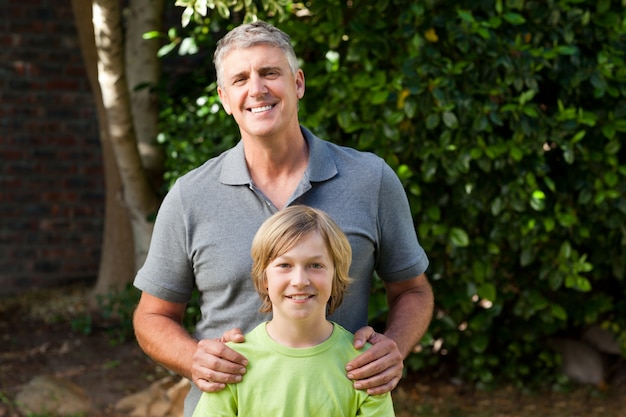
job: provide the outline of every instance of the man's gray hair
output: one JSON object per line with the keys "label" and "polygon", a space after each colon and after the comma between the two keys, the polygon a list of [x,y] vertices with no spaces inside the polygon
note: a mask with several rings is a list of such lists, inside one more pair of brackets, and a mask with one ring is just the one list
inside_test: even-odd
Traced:
{"label": "man's gray hair", "polygon": [[222,69],[223,61],[228,54],[236,49],[244,49],[263,44],[273,46],[281,49],[284,53],[291,69],[294,74],[299,70],[299,64],[292,45],[290,37],[283,31],[263,21],[257,21],[252,23],[239,26],[227,33],[223,38],[218,41],[213,60],[216,70],[218,87],[223,88],[223,78]]}

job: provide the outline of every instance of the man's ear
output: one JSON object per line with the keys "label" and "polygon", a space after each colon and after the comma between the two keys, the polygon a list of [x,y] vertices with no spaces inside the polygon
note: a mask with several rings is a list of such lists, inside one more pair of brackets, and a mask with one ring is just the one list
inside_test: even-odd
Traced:
{"label": "man's ear", "polygon": [[297,73],[295,74],[296,88],[298,100],[303,98],[305,91],[305,81],[304,72],[300,68]]}
{"label": "man's ear", "polygon": [[222,104],[223,107],[227,114],[230,115],[232,114],[229,101],[227,96],[220,86],[217,89],[218,95]]}

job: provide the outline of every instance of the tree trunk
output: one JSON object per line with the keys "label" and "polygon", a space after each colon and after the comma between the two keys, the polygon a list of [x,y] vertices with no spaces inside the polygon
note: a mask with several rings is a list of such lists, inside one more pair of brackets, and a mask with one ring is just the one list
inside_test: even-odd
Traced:
{"label": "tree trunk", "polygon": [[105,183],[105,214],[102,245],[99,270],[96,285],[94,289],[94,294],[102,294],[113,288],[121,288],[135,275],[135,262],[133,254],[133,238],[128,213],[120,198],[122,184],[107,128],[106,114],[98,81],[97,57],[92,20],[92,4],[83,0],[71,0],[82,54],[97,110],[100,139],[102,148]]}
{"label": "tree trunk", "polygon": [[148,39],[143,39],[143,34],[152,31],[162,31],[164,0],[131,0],[125,14],[126,18],[126,40],[125,44],[126,72],[130,94],[133,119],[141,160],[153,187],[158,190],[163,185],[163,153],[156,141],[158,122],[158,104],[154,90],[159,80],[161,68],[157,53],[161,45],[158,38]]}
{"label": "tree trunk", "polygon": [[93,21],[98,67],[98,79],[103,102],[106,113],[106,126],[123,186],[120,196],[129,214],[134,240],[134,248],[135,270],[142,265],[148,250],[153,224],[151,220],[158,208],[159,200],[146,175],[139,154],[133,123],[124,63],[123,52],[124,39],[121,23],[121,10],[119,0],[93,0]]}

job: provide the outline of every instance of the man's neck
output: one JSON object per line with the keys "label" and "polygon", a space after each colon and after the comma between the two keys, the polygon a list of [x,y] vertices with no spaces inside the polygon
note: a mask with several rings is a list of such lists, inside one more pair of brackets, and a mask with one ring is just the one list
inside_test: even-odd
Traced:
{"label": "man's neck", "polygon": [[298,185],[307,167],[309,154],[307,143],[299,130],[297,136],[278,141],[249,140],[244,142],[244,149],[246,161],[250,175],[256,187],[280,210],[284,207]]}

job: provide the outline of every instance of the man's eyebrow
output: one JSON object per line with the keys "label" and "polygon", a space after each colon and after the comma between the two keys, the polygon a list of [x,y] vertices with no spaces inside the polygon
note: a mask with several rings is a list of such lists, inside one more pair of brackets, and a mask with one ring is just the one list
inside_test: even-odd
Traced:
{"label": "man's eyebrow", "polygon": [[261,73],[269,72],[272,71],[279,72],[281,71],[281,67],[279,66],[266,66],[268,67],[263,67],[258,71]]}
{"label": "man's eyebrow", "polygon": [[[265,74],[271,72],[277,72],[282,73],[282,70],[280,66],[269,66],[265,67],[262,67],[257,71],[261,74]],[[249,71],[245,70],[247,71],[242,71],[235,74],[234,74],[228,78],[231,82],[242,78],[248,78],[249,76]]]}
{"label": "man's eyebrow", "polygon": [[241,71],[241,72],[234,74],[230,77],[228,78],[232,81],[237,79],[244,78],[248,77],[249,73],[248,71]]}

